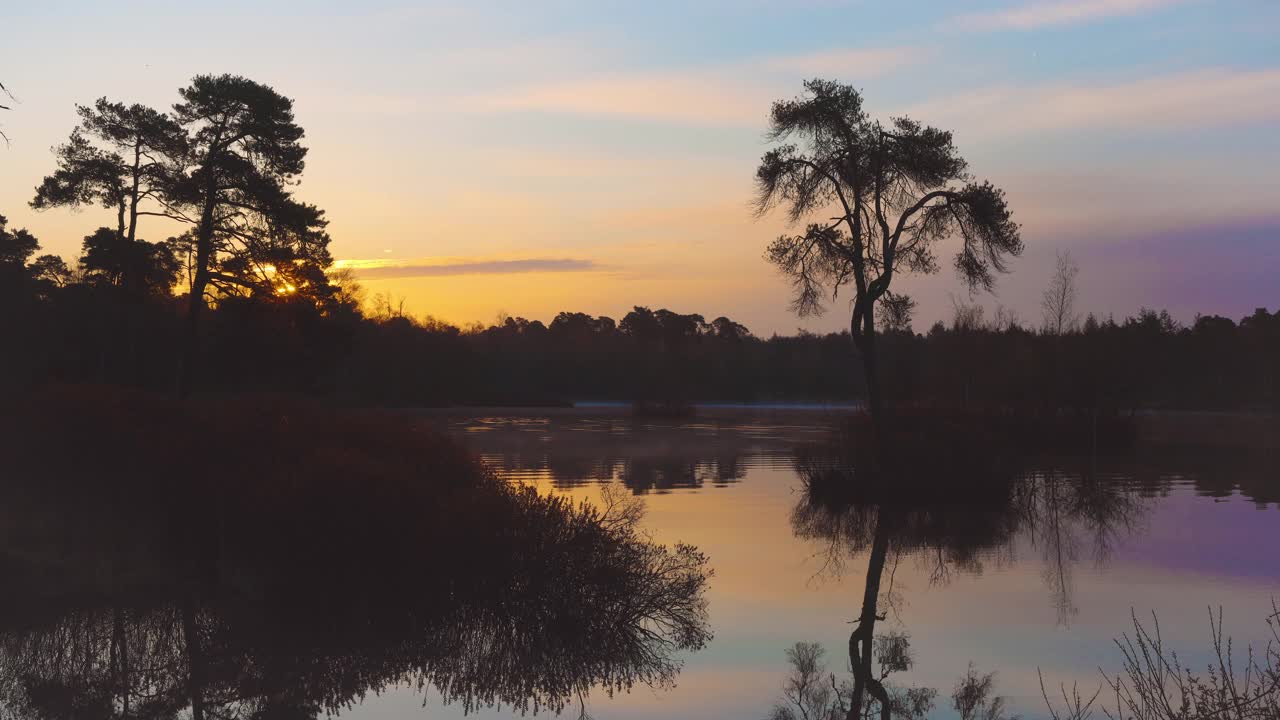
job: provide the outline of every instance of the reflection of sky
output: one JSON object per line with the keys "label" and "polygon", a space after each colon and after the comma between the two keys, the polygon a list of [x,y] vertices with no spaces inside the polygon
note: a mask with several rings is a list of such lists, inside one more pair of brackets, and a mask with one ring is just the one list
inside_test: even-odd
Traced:
{"label": "reflection of sky", "polygon": [[[234,72],[267,82],[294,99],[311,151],[300,196],[328,210],[336,258],[386,268],[366,275],[371,290],[405,296],[411,310],[460,322],[493,320],[498,311],[544,320],[565,309],[620,317],[635,303],[736,318],[760,334],[794,330],[799,321],[787,313],[787,287],[759,258],[766,243],[786,227],[781,217],[753,220],[747,206],[769,103],[798,93],[803,78],[834,77],[861,88],[877,116],[905,113],[951,130],[976,174],[1006,189],[1030,248],[998,298],[1030,320],[1038,316],[1037,298],[1058,249],[1074,248],[1081,261],[1084,310],[1124,315],[1144,305],[1169,306],[1187,321],[1196,310],[1238,317],[1271,300],[1256,284],[1196,283],[1216,290],[1190,301],[1186,282],[1145,278],[1139,292],[1126,283],[1136,265],[1156,257],[1169,276],[1244,273],[1267,279],[1280,272],[1275,253],[1258,255],[1242,225],[1274,228],[1280,104],[1279,5],[1265,0],[997,0],[899,3],[688,0],[637,3],[585,0],[522,3],[505,0],[375,0],[363,3],[228,0],[214,4],[71,1],[5,4],[0,79],[19,99],[0,118],[12,144],[0,150],[0,213],[34,231],[52,252],[73,258],[82,237],[111,218],[103,211],[34,213],[26,207],[33,188],[52,167],[48,148],[64,140],[75,122],[74,105],[102,97],[166,107],[195,73]],[[947,272],[934,281],[906,285],[920,296],[920,328],[948,313],[959,284]],[[1112,265],[1111,247],[1150,237],[1141,257]],[[1207,265],[1185,255],[1187,240],[1213,247]],[[173,231],[159,222],[144,223],[143,237],[161,240]],[[841,328],[834,316],[809,327]]]}
{"label": "reflection of sky", "polygon": [[[1023,537],[1015,544],[1013,564],[987,559],[980,576],[955,572],[946,586],[931,585],[924,561],[903,557],[893,574],[893,591],[901,600],[885,625],[910,632],[918,666],[902,682],[938,688],[943,698],[936,717],[947,717],[947,695],[971,659],[983,670],[999,672],[999,692],[1010,697],[1016,711],[1038,717],[1042,710],[1036,669],[1041,668],[1050,683],[1080,681],[1082,687],[1097,687],[1097,667],[1116,668],[1117,656],[1111,640],[1129,629],[1131,608],[1142,617],[1156,610],[1166,639],[1192,666],[1202,666],[1209,637],[1207,607],[1223,606],[1226,630],[1240,641],[1259,637],[1271,596],[1280,597],[1280,509],[1258,509],[1253,502],[1235,495],[1219,503],[1182,484],[1165,497],[1150,500],[1149,511],[1134,534],[1116,541],[1107,560],[1099,562],[1087,535],[1078,532],[1067,572],[1074,611],[1063,626],[1052,589],[1046,582],[1042,551]],[[645,527],[659,542],[691,542],[709,555],[715,574],[711,582],[710,609],[715,638],[708,648],[691,656],[673,691],[655,693],[644,687],[614,699],[594,698],[590,709],[600,718],[680,717],[685,718],[761,717],[776,698],[787,671],[783,651],[797,641],[821,641],[828,650],[828,667],[839,674],[845,666],[849,621],[858,614],[866,560],[854,558],[838,578],[824,573],[820,545],[795,539],[789,521],[799,484],[795,472],[775,461],[742,460],[747,474],[734,486],[648,495]],[[402,691],[371,699],[348,715],[352,718],[399,717],[422,701],[414,692]],[[460,709],[428,703],[433,715],[461,716]],[[565,491],[582,498],[596,498],[596,487],[582,486]],[[492,437],[487,434],[470,439],[480,447]],[[478,717],[506,717],[500,712],[482,711]],[[539,485],[551,488],[549,476],[543,471]],[[635,447],[651,447],[639,432]],[[668,438],[671,430],[650,430]]]}

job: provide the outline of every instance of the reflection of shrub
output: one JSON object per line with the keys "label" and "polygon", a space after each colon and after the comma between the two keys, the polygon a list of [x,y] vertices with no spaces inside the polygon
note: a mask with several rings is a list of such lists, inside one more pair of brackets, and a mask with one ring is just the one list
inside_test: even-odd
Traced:
{"label": "reflection of shrub", "polygon": [[994,694],[996,673],[981,674],[977,672],[975,665],[971,662],[964,676],[957,682],[952,695],[952,706],[959,713],[961,720],[1010,720],[1005,705],[1005,698]]}
{"label": "reflection of shrub", "polygon": [[[824,663],[825,649],[818,643],[798,642],[785,652],[792,671],[784,685],[781,701],[775,703],[767,716],[768,720],[839,720],[846,718],[854,689],[851,680],[837,682],[835,675],[828,672]],[[934,707],[937,691],[931,688],[900,686],[888,681],[892,674],[910,671],[914,663],[908,636],[900,631],[876,636],[874,643],[876,658],[882,669],[875,683],[884,691],[890,716],[902,720],[923,720]],[[884,708],[873,696],[863,705],[861,717],[867,720],[880,718]]]}
{"label": "reflection of shrub", "polygon": [[[558,708],[595,687],[611,692],[636,684],[669,685],[680,667],[677,651],[699,649],[706,641],[706,557],[690,546],[659,546],[641,533],[639,507],[610,495],[603,509],[499,481],[456,443],[397,416],[344,412],[272,398],[185,405],[162,398],[88,388],[63,388],[0,413],[0,448],[15,470],[0,480],[0,583],[13,590],[0,597],[0,693],[6,677],[22,677],[24,702],[55,678],[74,681],[80,695],[140,690],[173,679],[149,677],[146,668],[184,666],[183,636],[199,638],[208,696],[248,703],[279,701],[335,709],[390,682],[433,685],[443,698],[472,708],[484,704]],[[124,644],[135,657],[132,676],[111,665]]]}
{"label": "reflection of shrub", "polygon": [[783,699],[774,705],[767,716],[769,720],[835,720],[844,716],[844,702],[842,696],[848,692],[848,688],[837,686],[833,675],[828,675],[823,659],[826,650],[818,643],[799,642],[785,651],[792,671],[783,688]]}

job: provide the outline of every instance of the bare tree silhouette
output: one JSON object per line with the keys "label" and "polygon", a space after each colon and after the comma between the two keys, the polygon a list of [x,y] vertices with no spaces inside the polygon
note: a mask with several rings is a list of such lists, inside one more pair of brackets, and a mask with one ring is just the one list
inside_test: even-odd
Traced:
{"label": "bare tree silhouette", "polygon": [[[13,97],[9,90],[5,87],[3,83],[0,83],[0,93],[11,99]],[[1,128],[0,131],[0,139],[3,139],[8,144],[8,137]],[[4,104],[0,104],[0,110],[10,110],[9,106]]]}
{"label": "bare tree silhouette", "polygon": [[1056,335],[1061,335],[1075,330],[1079,321],[1079,315],[1076,310],[1076,303],[1078,292],[1076,281],[1079,272],[1079,268],[1068,251],[1058,253],[1054,273],[1042,295],[1041,305],[1043,316],[1043,326],[1046,332]]}

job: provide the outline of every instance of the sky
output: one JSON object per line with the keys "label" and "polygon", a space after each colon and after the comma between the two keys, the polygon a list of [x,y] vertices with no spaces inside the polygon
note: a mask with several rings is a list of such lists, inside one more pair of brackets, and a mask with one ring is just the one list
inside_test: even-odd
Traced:
{"label": "sky", "polygon": [[[755,218],[750,203],[771,102],[800,94],[804,78],[823,77],[855,85],[878,118],[904,114],[952,132],[973,173],[1005,189],[1027,247],[992,294],[972,297],[993,311],[1000,304],[1031,325],[1040,321],[1039,298],[1059,252],[1069,251],[1080,267],[1080,310],[1123,317],[1143,307],[1165,308],[1185,323],[1198,312],[1239,318],[1260,306],[1280,308],[1280,7],[1274,0],[1016,0],[892,3],[857,0],[437,2],[71,2],[3,3],[0,79],[15,97],[0,119],[9,146],[0,146],[0,214],[39,237],[45,250],[74,260],[83,237],[113,219],[107,210],[30,210],[33,187],[55,167],[51,151],[76,124],[75,105],[101,97],[168,108],[197,73],[238,73],[291,96],[310,151],[298,196],[327,210],[335,258],[356,269],[368,293],[403,299],[407,310],[462,324],[509,315],[548,321],[563,309],[619,318],[636,305],[733,318],[760,335],[847,328],[848,312],[843,298],[822,318],[802,319],[790,314],[788,284],[761,257],[769,240],[790,229],[781,214]],[[938,276],[902,279],[902,289],[917,299],[916,330],[950,317],[954,302],[971,299],[945,262]],[[158,241],[177,231],[157,218],[139,233]]]}

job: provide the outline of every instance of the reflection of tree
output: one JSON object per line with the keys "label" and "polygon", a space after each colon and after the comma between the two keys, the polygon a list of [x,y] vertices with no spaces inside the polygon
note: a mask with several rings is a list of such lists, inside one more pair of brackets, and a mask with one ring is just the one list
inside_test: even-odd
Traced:
{"label": "reflection of tree", "polygon": [[877,661],[875,624],[885,618],[881,607],[893,605],[892,588],[883,589],[886,567],[895,567],[901,558],[910,556],[928,564],[933,582],[946,582],[953,572],[980,572],[987,558],[1008,562],[1014,556],[1017,538],[1024,537],[1043,554],[1046,580],[1064,623],[1072,613],[1071,574],[1081,542],[1091,541],[1098,559],[1103,560],[1118,539],[1134,528],[1143,511],[1141,502],[1125,483],[1097,479],[1089,473],[1050,472],[1026,473],[1003,470],[993,463],[981,469],[920,463],[914,466],[903,463],[894,471],[866,472],[850,455],[839,449],[800,452],[795,466],[806,488],[791,517],[796,536],[823,543],[826,568],[839,573],[849,559],[865,555],[867,564],[861,611],[849,639],[849,657],[854,679],[847,716],[855,719],[874,706],[884,720],[890,717],[892,700],[873,668],[873,656]]}
{"label": "reflection of tree", "polygon": [[1045,582],[1049,588],[1061,622],[1066,623],[1076,612],[1072,599],[1072,569],[1079,560],[1079,549],[1082,542],[1090,542],[1096,563],[1106,562],[1117,541],[1135,530],[1141,519],[1143,505],[1123,478],[1101,479],[1090,473],[1073,474],[1055,469],[1023,476],[1018,484],[1021,497],[1018,519],[1020,529],[1041,552]]}
{"label": "reflection of tree", "polygon": [[[434,689],[447,701],[471,710],[490,705],[559,710],[595,689],[612,694],[637,684],[669,687],[681,666],[677,653],[702,647],[709,637],[705,603],[706,557],[690,546],[665,547],[651,542],[639,531],[640,505],[610,493],[603,509],[539,495],[532,490],[493,487],[481,513],[456,525],[434,546],[418,547],[404,564],[380,565],[376,576],[332,562],[297,569],[281,563],[294,555],[292,548],[256,545],[244,553],[228,539],[215,577],[186,573],[155,555],[100,553],[92,547],[70,547],[66,562],[41,568],[45,575],[7,599],[0,625],[0,716],[59,718],[304,718],[335,712],[393,683]],[[1,558],[4,576],[33,578],[11,559]],[[100,582],[87,558],[105,561],[110,582]],[[468,530],[480,516],[493,525]],[[371,545],[360,550],[377,553],[394,549]],[[201,567],[198,557],[184,557],[189,567]]]}
{"label": "reflection of tree", "polygon": [[546,423],[484,422],[485,432],[469,433],[466,441],[493,466],[514,477],[546,473],[557,488],[568,489],[600,482],[621,481],[636,494],[729,485],[742,481],[753,461],[768,457],[789,460],[794,429],[753,422],[692,424],[656,421],[637,422],[631,419],[553,418]]}
{"label": "reflection of tree", "polygon": [[745,477],[747,468],[742,464],[739,456],[730,452],[722,452],[717,454],[712,470],[715,485],[725,485],[739,481]]}
{"label": "reflection of tree", "polygon": [[[487,420],[455,421],[452,425],[492,466],[516,477],[548,472],[556,488],[573,488],[604,481],[631,479],[633,491],[696,489],[708,484],[731,484],[744,480],[748,469],[759,462],[792,462],[795,442],[825,436],[829,429],[819,426],[800,428],[745,422],[692,426],[686,423],[638,423],[626,418],[551,418],[545,421]],[[1073,484],[1096,476],[1095,487],[1106,488],[1106,479],[1114,480],[1150,497],[1167,494],[1175,482],[1189,482],[1201,493],[1224,497],[1235,491],[1261,504],[1280,500],[1273,482],[1275,459],[1266,453],[1204,448],[1160,448],[1156,451],[1102,459],[1096,467],[1061,467],[1052,462],[1047,466],[1055,472],[1077,477]],[[960,570],[959,557],[934,565],[940,571]],[[953,460],[967,467],[973,465],[972,450]],[[987,547],[974,559],[991,561],[993,548]],[[959,496],[947,499],[946,505],[954,507],[968,498]],[[941,464],[939,471],[949,478],[955,469]],[[465,429],[483,427],[485,432],[464,433]],[[989,512],[983,502],[974,509]],[[991,472],[1000,472],[993,461]]]}
{"label": "reflection of tree", "polygon": [[689,462],[683,462],[679,459],[651,458],[636,458],[624,464],[622,468],[622,480],[627,487],[638,493],[676,489],[692,489],[701,486],[697,465]]}

